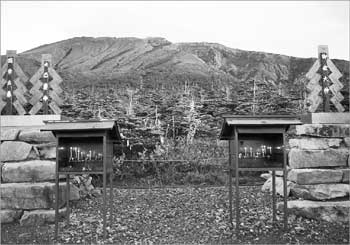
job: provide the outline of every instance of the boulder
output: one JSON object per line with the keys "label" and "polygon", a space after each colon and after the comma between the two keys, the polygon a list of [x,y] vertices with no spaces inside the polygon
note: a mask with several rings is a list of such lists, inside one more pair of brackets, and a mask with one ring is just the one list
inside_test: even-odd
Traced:
{"label": "boulder", "polygon": [[349,185],[350,179],[350,169],[342,169],[343,176],[342,177],[342,182],[344,183],[348,183]]}
{"label": "boulder", "polygon": [[345,137],[344,139],[344,143],[346,147],[350,148],[350,137]]}
{"label": "boulder", "polygon": [[296,197],[308,200],[327,200],[341,197],[345,197],[349,195],[350,191],[350,185],[348,184],[344,184],[338,183],[340,184],[329,184],[307,185],[293,185],[291,189],[292,195],[296,196]]}
{"label": "boulder", "polygon": [[322,167],[343,166],[347,166],[347,160],[349,153],[347,149],[339,149],[317,150],[303,150],[292,148],[288,154],[289,162],[289,166],[292,168],[317,168]]}
{"label": "boulder", "polygon": [[339,148],[342,141],[342,139],[336,138],[303,138],[299,139],[290,139],[289,142],[290,147],[295,148],[307,150],[325,150],[329,148]]}
{"label": "boulder", "polygon": [[33,143],[52,142],[56,142],[56,140],[52,132],[48,131],[41,131],[38,129],[32,129],[28,130],[22,130],[19,135],[18,137],[20,141],[30,142]]}
{"label": "boulder", "polygon": [[[276,177],[275,188],[276,186],[276,193],[282,196],[284,196],[283,185],[283,178],[281,177]],[[263,192],[272,192],[272,177],[271,177],[263,184],[262,189]],[[287,181],[287,196],[289,196],[291,188],[293,185],[293,183],[289,181]]]}
{"label": "boulder", "polygon": [[1,141],[15,141],[17,138],[19,133],[19,129],[10,128],[6,129],[7,128],[1,128],[1,130],[0,137]]}
{"label": "boulder", "polygon": [[20,162],[16,162],[4,163],[2,170],[2,178],[3,182],[37,182],[51,180],[55,179],[56,161],[40,160],[32,160],[30,161]]}
{"label": "boulder", "polygon": [[350,137],[350,124],[305,124],[301,125],[296,125],[296,135],[306,135],[318,137],[337,137],[335,138],[344,137]]}
{"label": "boulder", "polygon": [[6,223],[11,223],[19,219],[21,216],[23,212],[22,210],[15,210],[7,209],[4,209],[0,210],[0,218],[1,224]]}
{"label": "boulder", "polygon": [[329,183],[337,183],[341,182],[343,176],[343,172],[341,170],[323,169],[292,169],[288,174],[288,180],[292,181],[300,185],[316,184]]}
{"label": "boulder", "polygon": [[[42,225],[48,223],[54,223],[55,221],[55,210],[53,209],[49,210],[45,210],[39,209],[41,210],[25,211],[24,212],[24,213],[20,220],[20,224],[23,226],[27,226],[36,225],[34,226]],[[63,209],[59,209],[59,218],[62,218],[66,216],[67,209],[65,208],[61,208]]]}
{"label": "boulder", "polygon": [[[324,220],[328,222],[342,223],[347,224],[349,223],[349,219],[350,201],[344,201],[326,202],[303,200],[295,200],[287,202],[287,207],[288,213],[294,214],[298,216],[302,216],[307,218],[319,220]],[[279,202],[276,207],[283,212],[283,202]]]}
{"label": "boulder", "polygon": [[56,157],[56,143],[52,142],[48,143],[47,143],[36,145],[35,146],[38,150],[39,154],[42,159],[55,159]]}
{"label": "boulder", "polygon": [[268,180],[270,177],[271,179],[271,174],[269,173],[263,173],[259,176],[262,178]]}
{"label": "boulder", "polygon": [[1,144],[0,149],[0,161],[6,162],[15,161],[21,161],[31,159],[38,159],[39,157],[38,151],[31,145],[27,143],[18,141],[6,141]]}
{"label": "boulder", "polygon": [[[1,195],[1,209],[47,209],[55,207],[55,183],[45,182],[38,183],[9,183],[0,185]],[[64,205],[65,199],[66,183],[59,183],[59,194],[60,206]],[[71,184],[70,187],[70,200],[78,200],[80,197],[78,188]]]}

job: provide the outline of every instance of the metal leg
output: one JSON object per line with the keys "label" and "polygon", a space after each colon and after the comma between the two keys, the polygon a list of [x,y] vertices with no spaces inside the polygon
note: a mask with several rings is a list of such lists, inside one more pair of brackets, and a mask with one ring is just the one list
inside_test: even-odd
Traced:
{"label": "metal leg", "polygon": [[69,203],[70,199],[70,176],[68,173],[66,176],[66,204],[67,214],[66,212],[67,220],[66,218],[67,226],[68,226],[70,222],[70,207]]}
{"label": "metal leg", "polygon": [[59,201],[59,179],[58,174],[56,171],[55,186],[55,239],[57,242],[58,234],[58,221],[59,217],[58,213]]}
{"label": "metal leg", "polygon": [[106,210],[107,212],[106,203],[106,171],[104,171],[103,176],[103,238],[105,241],[106,237]]}
{"label": "metal leg", "polygon": [[273,170],[272,173],[272,199],[273,203],[272,201],[273,215],[273,222],[276,222],[276,177],[275,170]]}

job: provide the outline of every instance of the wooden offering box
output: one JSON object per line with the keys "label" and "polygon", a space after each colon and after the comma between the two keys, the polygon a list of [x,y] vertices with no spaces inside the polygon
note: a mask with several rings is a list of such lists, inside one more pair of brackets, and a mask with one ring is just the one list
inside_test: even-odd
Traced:
{"label": "wooden offering box", "polygon": [[49,130],[53,132],[57,140],[57,173],[103,173],[105,169],[107,174],[112,171],[113,143],[119,142],[121,141],[116,122],[111,120],[105,121],[48,121],[44,130]]}
{"label": "wooden offering box", "polygon": [[235,204],[236,216],[236,235],[239,236],[240,226],[240,208],[239,185],[239,171],[272,171],[272,191],[273,221],[276,222],[276,184],[275,170],[283,171],[283,185],[284,207],[284,228],[287,229],[287,173],[286,168],[287,162],[287,158],[285,146],[286,142],[286,132],[290,125],[294,125],[301,124],[301,119],[294,116],[284,115],[264,115],[259,116],[239,115],[227,115],[223,115],[224,121],[219,139],[229,141],[229,167],[228,176],[229,198],[229,204],[230,224],[232,224],[233,215],[232,210],[232,177],[235,177],[236,200]]}

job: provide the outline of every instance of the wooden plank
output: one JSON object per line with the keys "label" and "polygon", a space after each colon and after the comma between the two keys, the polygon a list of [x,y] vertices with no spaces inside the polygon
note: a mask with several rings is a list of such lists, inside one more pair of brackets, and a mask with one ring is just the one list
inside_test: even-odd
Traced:
{"label": "wooden plank", "polygon": [[273,119],[249,119],[239,120],[231,119],[227,119],[226,121],[228,125],[283,125],[300,124],[300,120],[296,119],[292,120],[292,119],[283,120]]}
{"label": "wooden plank", "polygon": [[346,109],[341,105],[340,101],[338,101],[336,97],[333,97],[330,99],[331,101],[339,112],[342,112]]}
{"label": "wooden plank", "polygon": [[322,102],[322,98],[319,96],[315,94],[315,95],[312,96],[314,97],[309,97],[308,100],[310,104],[309,109],[308,107],[310,113],[311,112],[315,112],[319,106]]}
{"label": "wooden plank", "polygon": [[49,67],[48,70],[49,74],[52,76],[53,80],[50,82],[54,82],[58,84],[59,84],[63,81],[62,79],[55,70],[51,67]]}
{"label": "wooden plank", "polygon": [[14,80],[14,83],[17,87],[16,91],[17,90],[18,90],[23,94],[27,92],[27,88],[25,86],[20,80],[21,79],[17,78]]}
{"label": "wooden plank", "polygon": [[4,78],[2,78],[0,83],[1,89],[7,82],[8,81],[4,79]]}
{"label": "wooden plank", "polygon": [[78,122],[80,121],[75,122],[67,121],[51,122],[47,122],[47,127],[43,130],[46,131],[67,131],[88,130],[110,130],[114,128],[115,122],[114,120],[107,120],[105,121],[86,121]]}
{"label": "wooden plank", "polygon": [[13,92],[20,104],[24,106],[26,103],[27,105],[27,100],[20,91],[16,90]]}
{"label": "wooden plank", "polygon": [[335,73],[333,76],[333,73],[328,76],[332,82],[332,83],[338,87],[338,91],[340,91],[344,86],[338,79]]}
{"label": "wooden plank", "polygon": [[7,70],[7,64],[8,66],[7,61],[7,59],[5,63],[1,68],[1,72],[2,76],[1,74],[2,77],[6,74]]}
{"label": "wooden plank", "polygon": [[333,75],[334,76],[338,79],[343,76],[342,75],[341,73],[330,59],[327,59],[327,65],[331,71]]}
{"label": "wooden plank", "polygon": [[334,94],[332,90],[333,96],[334,96],[336,100],[340,102],[344,100],[344,99],[343,95],[339,92],[336,92],[335,90]]}
{"label": "wooden plank", "polygon": [[39,100],[31,109],[29,112],[29,114],[34,115],[42,108],[42,104]]}
{"label": "wooden plank", "polygon": [[63,91],[59,85],[55,82],[54,83],[50,82],[49,84],[52,89],[58,94],[61,94]]}
{"label": "wooden plank", "polygon": [[311,68],[305,76],[310,80],[312,79],[312,78],[318,70],[320,68],[320,64],[319,60],[316,60],[312,67]]}
{"label": "wooden plank", "polygon": [[[1,113],[3,109],[6,105],[7,103],[1,99],[0,100],[0,113]],[[2,119],[2,116],[1,117]]]}
{"label": "wooden plank", "polygon": [[1,88],[0,89],[0,99],[1,101],[3,97],[6,98],[5,95],[6,97],[6,91]]}
{"label": "wooden plank", "polygon": [[19,78],[23,81],[21,82],[25,82],[24,83],[28,81],[28,77],[25,74],[21,68],[16,61],[15,63],[14,61],[14,70]]}
{"label": "wooden plank", "polygon": [[41,92],[40,89],[42,86],[43,85],[41,81],[37,82],[30,90],[30,93],[33,94],[37,92]]}
{"label": "wooden plank", "polygon": [[40,81],[41,82],[39,79],[40,79],[44,71],[44,68],[42,67],[40,67],[38,71],[31,77],[29,81],[34,85],[38,82]]}
{"label": "wooden plank", "polygon": [[320,75],[316,73],[310,80],[306,87],[311,91],[315,88],[315,87],[320,86],[319,81],[321,79],[321,75]]}
{"label": "wooden plank", "polygon": [[49,105],[49,106],[53,111],[55,114],[61,114],[62,111],[59,107],[55,102],[56,101],[52,101]]}
{"label": "wooden plank", "polygon": [[64,102],[57,94],[53,89],[52,91],[50,91],[49,95],[52,99],[52,100],[56,102],[58,106],[62,106]]}
{"label": "wooden plank", "polygon": [[37,104],[39,102],[43,95],[41,92],[37,91],[33,94],[33,95],[31,99],[29,101],[30,104],[33,105]]}
{"label": "wooden plank", "polygon": [[52,55],[50,54],[42,54],[41,65],[43,68],[44,66],[44,64],[46,61],[49,62],[50,66],[52,66]]}
{"label": "wooden plank", "polygon": [[18,114],[21,115],[25,115],[26,113],[25,109],[23,107],[18,100],[17,100],[13,102],[13,104],[16,109]]}

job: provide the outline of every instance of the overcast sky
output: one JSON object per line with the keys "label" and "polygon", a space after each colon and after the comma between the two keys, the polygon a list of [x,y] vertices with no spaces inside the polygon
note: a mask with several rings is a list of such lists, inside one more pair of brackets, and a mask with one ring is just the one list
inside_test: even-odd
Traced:
{"label": "overcast sky", "polygon": [[154,1],[132,2],[110,1],[103,2],[99,1],[47,1],[1,1],[1,54],[5,54],[7,49],[14,49],[20,52],[42,45],[78,36],[139,37],[163,37],[172,42],[214,42],[238,49],[276,53],[299,57],[317,57],[317,45],[324,44],[329,46],[330,58],[344,59],[349,60],[349,1],[272,1],[268,2],[260,1],[256,2],[250,1],[245,2],[233,1],[212,2]]}

